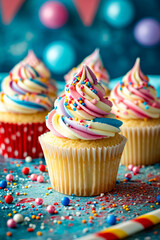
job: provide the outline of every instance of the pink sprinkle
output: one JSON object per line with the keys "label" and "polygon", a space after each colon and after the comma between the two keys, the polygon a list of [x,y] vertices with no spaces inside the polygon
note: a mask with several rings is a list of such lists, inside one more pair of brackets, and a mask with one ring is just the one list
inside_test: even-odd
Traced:
{"label": "pink sprinkle", "polygon": [[84,120],[80,120],[80,123],[84,122],[82,121]]}
{"label": "pink sprinkle", "polygon": [[82,84],[80,87],[81,91],[84,87]]}
{"label": "pink sprinkle", "polygon": [[91,129],[91,126],[89,126],[87,127]]}
{"label": "pink sprinkle", "polygon": [[69,98],[72,99],[72,96],[70,94]]}
{"label": "pink sprinkle", "polygon": [[24,100],[27,101],[29,100],[28,96],[25,96]]}
{"label": "pink sprinkle", "polygon": [[152,105],[152,107],[156,107],[158,105],[154,102]]}
{"label": "pink sprinkle", "polygon": [[36,197],[35,202],[37,205],[42,205],[43,203],[43,199],[41,198],[37,198]]}
{"label": "pink sprinkle", "polygon": [[73,90],[74,88],[73,84],[72,86],[71,84],[70,89]]}
{"label": "pink sprinkle", "polygon": [[79,106],[77,106],[77,109],[80,110],[82,108]]}
{"label": "pink sprinkle", "polygon": [[133,174],[138,174],[140,172],[140,168],[136,166],[134,166],[132,172],[133,170]]}
{"label": "pink sprinkle", "polygon": [[36,98],[36,102],[39,103],[40,101],[40,99],[38,98]]}
{"label": "pink sprinkle", "polygon": [[37,175],[35,174],[31,174],[30,179],[33,181],[37,181]]}
{"label": "pink sprinkle", "polygon": [[40,184],[41,183],[44,181],[44,177],[41,175],[40,174],[37,178],[37,180]]}
{"label": "pink sprinkle", "polygon": [[128,166],[128,170],[132,171],[134,166],[131,164]]}
{"label": "pink sprinkle", "polygon": [[124,115],[128,115],[128,112],[126,111],[123,112]]}
{"label": "pink sprinkle", "polygon": [[87,204],[91,204],[92,202],[91,201],[87,201]]}
{"label": "pink sprinkle", "polygon": [[95,100],[94,98],[92,101],[93,104],[96,104],[97,102],[96,98]]}
{"label": "pink sprinkle", "polygon": [[82,92],[82,96],[85,96],[85,94],[86,93]]}
{"label": "pink sprinkle", "polygon": [[89,89],[91,90],[95,89],[93,88],[93,87]]}

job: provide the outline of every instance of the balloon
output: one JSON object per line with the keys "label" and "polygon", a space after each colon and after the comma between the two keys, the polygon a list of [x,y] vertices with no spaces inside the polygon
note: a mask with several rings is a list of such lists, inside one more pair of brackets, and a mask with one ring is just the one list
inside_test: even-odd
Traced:
{"label": "balloon", "polygon": [[134,7],[131,1],[129,0],[108,0],[110,1],[106,1],[106,3],[104,6],[104,13],[103,11],[104,18],[109,24],[113,26],[118,28],[125,27],[130,24],[134,17],[135,11]]}
{"label": "balloon", "polygon": [[44,25],[49,28],[53,29],[57,29],[61,27],[67,22],[68,18],[68,12],[66,8],[62,3],[55,1],[46,1],[41,7],[39,12],[39,16],[42,23]]}
{"label": "balloon", "polygon": [[154,19],[150,18],[146,18],[144,19],[143,19],[137,23],[134,29],[134,35],[136,40],[141,44],[145,46],[153,46],[159,43],[160,41],[160,26],[159,22]]}
{"label": "balloon", "polygon": [[57,41],[50,44],[45,48],[44,53],[44,60],[49,69],[54,72],[58,74],[64,73],[65,72],[71,68],[74,65],[76,56],[75,57],[75,52],[72,46],[68,43],[64,41]]}

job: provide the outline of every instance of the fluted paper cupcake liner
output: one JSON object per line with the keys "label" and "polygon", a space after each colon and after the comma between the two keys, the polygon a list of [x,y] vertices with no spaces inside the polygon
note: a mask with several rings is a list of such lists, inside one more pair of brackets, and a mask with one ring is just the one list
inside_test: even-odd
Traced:
{"label": "fluted paper cupcake liner", "polygon": [[43,152],[38,140],[38,137],[47,130],[45,122],[39,123],[34,123],[20,124],[12,123],[0,122],[0,154],[4,156],[6,158],[10,158],[23,159],[27,156],[31,156],[32,158],[36,158],[43,157]]}
{"label": "fluted paper cupcake liner", "polygon": [[140,128],[140,127],[133,128],[129,127],[124,127],[122,126],[121,130],[121,134],[125,136],[127,139],[127,143],[124,149],[121,160],[121,163],[125,165],[131,164],[136,165],[150,165],[155,163],[160,162],[160,125],[157,126],[145,127]]}
{"label": "fluted paper cupcake liner", "polygon": [[64,194],[70,195],[74,194],[78,196],[92,196],[107,192],[112,190],[115,186],[120,159],[127,139],[123,137],[123,139],[120,144],[111,147],[91,148],[84,148],[80,149],[76,148],[62,148],[54,146],[50,143],[46,143],[44,139],[44,135],[40,136],[39,138],[44,154],[48,168],[50,179],[52,186],[55,190]]}

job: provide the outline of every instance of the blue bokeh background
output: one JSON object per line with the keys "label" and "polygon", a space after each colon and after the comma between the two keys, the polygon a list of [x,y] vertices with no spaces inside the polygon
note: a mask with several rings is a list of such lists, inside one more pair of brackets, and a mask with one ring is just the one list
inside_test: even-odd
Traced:
{"label": "blue bokeh background", "polygon": [[[112,78],[118,77],[126,73],[132,66],[137,56],[141,57],[142,61],[141,60],[142,70],[147,74],[160,74],[160,45],[148,48],[137,43],[133,35],[133,30],[136,23],[144,17],[152,17],[160,20],[160,0],[132,0],[136,13],[136,15],[132,23],[127,27],[120,29],[115,28],[106,23],[102,15],[104,5],[107,0],[101,0],[96,16],[93,23],[90,27],[85,27],[82,22],[72,1],[73,0],[60,0],[66,7],[69,13],[69,20],[65,26],[56,30],[49,29],[42,25],[39,19],[39,9],[45,1],[43,0],[26,0],[10,25],[4,25],[1,20],[0,25],[0,72],[7,72],[19,61],[26,55],[29,49],[33,49],[39,58],[43,59],[43,54],[45,47],[53,41],[64,40],[70,43],[74,47],[76,54],[76,60],[75,64],[79,64],[83,58],[90,54],[95,48],[99,47],[104,64]],[[63,80],[63,74],[53,74],[53,77],[58,80]]]}

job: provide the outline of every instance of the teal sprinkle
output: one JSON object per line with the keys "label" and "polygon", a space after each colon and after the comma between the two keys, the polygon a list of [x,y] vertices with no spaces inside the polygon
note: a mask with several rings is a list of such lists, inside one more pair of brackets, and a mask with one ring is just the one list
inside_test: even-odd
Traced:
{"label": "teal sprinkle", "polygon": [[145,108],[147,111],[149,108],[148,104]]}
{"label": "teal sprinkle", "polygon": [[68,105],[66,101],[64,104],[66,107]]}
{"label": "teal sprinkle", "polygon": [[147,105],[147,102],[142,103],[145,105]]}
{"label": "teal sprinkle", "polygon": [[121,92],[122,91],[122,87],[120,87]]}
{"label": "teal sprinkle", "polygon": [[76,108],[73,108],[74,111],[76,111]]}
{"label": "teal sprinkle", "polygon": [[56,105],[55,110],[57,110],[57,106]]}
{"label": "teal sprinkle", "polygon": [[76,108],[77,104],[76,103],[73,104]]}
{"label": "teal sprinkle", "polygon": [[87,123],[85,126],[86,127],[88,127]]}

